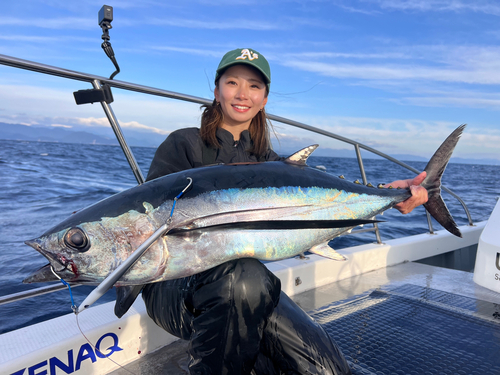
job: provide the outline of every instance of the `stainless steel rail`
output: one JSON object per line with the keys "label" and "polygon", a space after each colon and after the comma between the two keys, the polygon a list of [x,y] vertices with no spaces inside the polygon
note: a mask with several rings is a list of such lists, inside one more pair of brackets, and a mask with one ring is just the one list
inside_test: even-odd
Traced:
{"label": "stainless steel rail", "polygon": [[[6,304],[26,299],[33,297],[55,292],[61,290],[66,289],[68,287],[60,283],[57,284],[43,287],[40,287],[21,292],[15,293],[8,295],[0,297],[0,306]],[[70,284],[71,288],[75,287],[80,286],[80,284]]]}
{"label": "stainless steel rail", "polygon": [[[183,94],[127,82],[109,79],[105,77],[83,73],[12,57],[0,54],[0,64],[12,67],[89,83],[95,88],[100,88],[103,83],[113,87],[130,91],[185,101],[200,104],[211,104],[212,100]],[[270,120],[275,121],[299,128],[353,145],[364,184],[367,183],[363,162],[361,157],[360,148],[365,150],[388,160],[417,174],[421,173],[416,169],[392,157],[360,143],[333,133],[279,116],[268,114]],[[124,137],[118,122],[109,104],[101,102],[103,108],[134,174],[139,184],[144,183],[144,177]],[[0,297],[0,305],[63,289],[64,285],[55,285],[53,286],[39,288],[6,296]],[[464,201],[457,195],[445,187],[441,187],[461,203],[468,218],[469,225],[473,225],[470,213]],[[375,232],[378,244],[382,243],[378,227],[375,223],[373,228],[365,228],[360,230],[352,231],[353,234],[371,231]],[[434,233],[428,212],[427,217],[430,233]]]}
{"label": "stainless steel rail", "polygon": [[[139,184],[143,184],[145,180],[136,160],[132,152],[125,139],[120,127],[117,119],[110,105],[104,101],[102,101],[101,104],[110,124],[121,147],[138,183]],[[94,80],[92,83],[95,89],[101,89],[101,84],[98,80]]]}

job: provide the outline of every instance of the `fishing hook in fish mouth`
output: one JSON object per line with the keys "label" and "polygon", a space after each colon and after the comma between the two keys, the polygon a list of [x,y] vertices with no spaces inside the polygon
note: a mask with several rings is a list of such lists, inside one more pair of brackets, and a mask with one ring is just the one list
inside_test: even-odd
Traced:
{"label": "fishing hook in fish mouth", "polygon": [[50,269],[52,272],[56,277],[57,278],[60,280],[62,280],[60,276],[56,273],[52,265],[50,265]]}
{"label": "fishing hook in fish mouth", "polygon": [[[61,272],[68,270],[66,271],[72,272],[75,276],[77,275],[76,268],[72,259],[68,259],[63,255],[59,253],[55,254],[51,254],[50,252],[43,252],[58,264],[61,266],[61,269],[57,269],[54,271]],[[54,266],[54,265],[51,261],[50,263],[52,270]],[[70,266],[71,268],[67,267]]]}

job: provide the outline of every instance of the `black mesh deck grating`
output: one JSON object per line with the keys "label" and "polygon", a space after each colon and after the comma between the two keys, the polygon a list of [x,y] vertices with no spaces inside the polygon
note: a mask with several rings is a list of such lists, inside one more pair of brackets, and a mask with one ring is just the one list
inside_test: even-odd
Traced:
{"label": "black mesh deck grating", "polygon": [[311,316],[321,324],[342,349],[350,364],[354,374],[462,374],[466,375],[477,374],[500,374],[500,304],[495,304],[432,289],[408,284],[393,289],[379,290],[345,301],[338,302],[312,312]]}

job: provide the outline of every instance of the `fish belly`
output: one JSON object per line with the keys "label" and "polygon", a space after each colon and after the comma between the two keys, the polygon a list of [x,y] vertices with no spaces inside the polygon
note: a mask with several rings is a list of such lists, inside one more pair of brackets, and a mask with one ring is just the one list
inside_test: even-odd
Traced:
{"label": "fish belly", "polygon": [[203,232],[196,236],[175,236],[167,238],[167,245],[169,249],[169,257],[163,275],[159,281],[184,277],[204,271],[231,260],[248,257],[270,261],[286,259],[307,251],[313,246],[323,243],[350,229],[348,228],[334,228],[330,229],[305,229],[283,230],[248,230],[244,231],[232,230]]}

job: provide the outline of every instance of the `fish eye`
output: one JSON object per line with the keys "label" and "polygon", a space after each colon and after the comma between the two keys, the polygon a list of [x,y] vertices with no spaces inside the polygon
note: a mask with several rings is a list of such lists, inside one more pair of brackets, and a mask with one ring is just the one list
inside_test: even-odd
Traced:
{"label": "fish eye", "polygon": [[75,227],[68,230],[64,238],[64,241],[67,246],[78,251],[83,252],[87,251],[90,247],[90,242],[88,238],[83,230]]}

